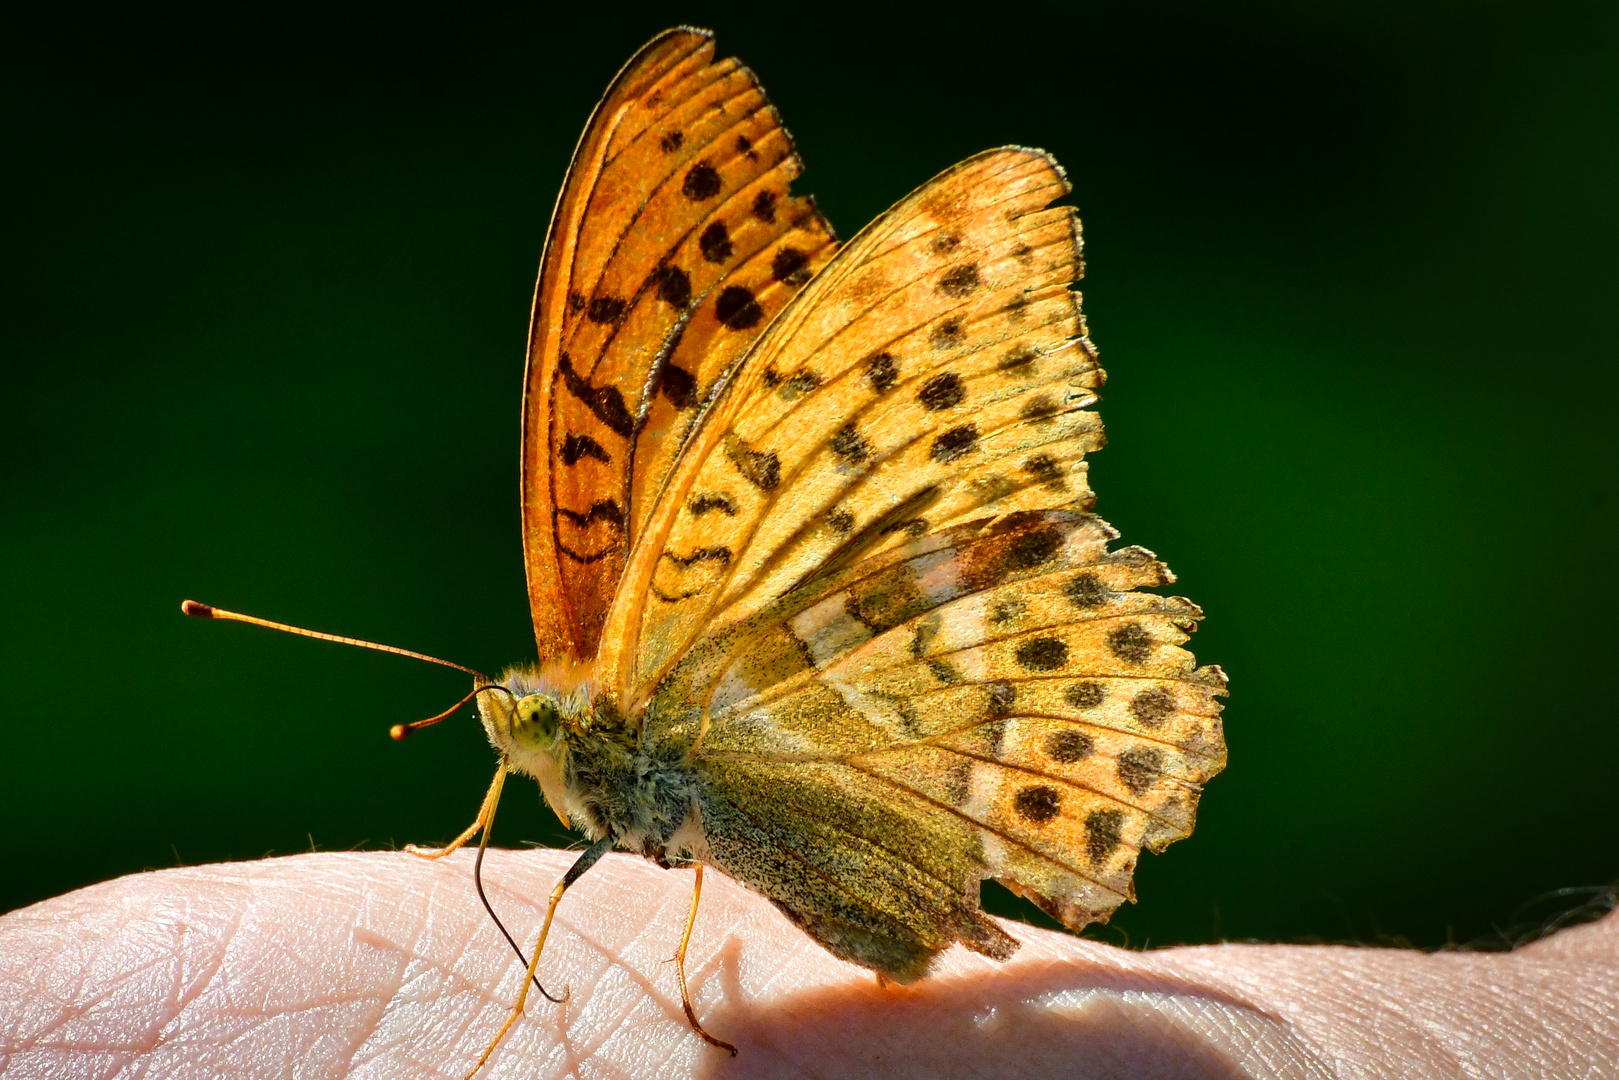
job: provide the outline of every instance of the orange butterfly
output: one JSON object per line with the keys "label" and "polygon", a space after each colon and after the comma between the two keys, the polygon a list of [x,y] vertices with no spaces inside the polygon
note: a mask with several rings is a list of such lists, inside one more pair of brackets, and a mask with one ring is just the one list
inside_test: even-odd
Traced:
{"label": "orange butterfly", "polygon": [[[1148,550],[1107,547],[1117,534],[1092,514],[1084,455],[1104,441],[1093,404],[1103,379],[1072,286],[1083,270],[1076,212],[1050,205],[1071,189],[1048,154],[1018,147],[983,152],[933,178],[840,248],[811,200],[788,194],[801,163],[752,73],[734,60],[715,62],[709,32],[677,28],[654,38],[619,73],[585,129],[555,209],[534,304],[524,398],[521,525],[539,661],[478,682],[473,694],[502,763],[476,822],[441,855],[487,831],[508,769],[532,774],[557,814],[594,841],[555,889],[522,993],[528,993],[559,897],[608,849],[698,871],[710,864],[760,892],[833,953],[899,982],[915,981],[952,942],[1001,960],[1019,943],[979,910],[979,882],[994,876],[1076,930],[1129,900],[1139,848],[1158,850],[1191,831],[1200,788],[1226,761],[1217,701],[1226,679],[1180,647],[1202,612],[1187,600],[1134,591],[1174,581]],[[685,990],[683,940],[677,964],[686,1014],[705,1040]]]}

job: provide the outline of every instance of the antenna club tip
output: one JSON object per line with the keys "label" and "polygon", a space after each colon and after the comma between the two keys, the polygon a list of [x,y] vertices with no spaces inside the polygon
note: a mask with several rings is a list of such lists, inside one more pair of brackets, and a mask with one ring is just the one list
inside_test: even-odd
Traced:
{"label": "antenna club tip", "polygon": [[203,618],[215,618],[215,610],[212,606],[192,600],[187,599],[182,601],[181,608],[182,613],[188,616]]}
{"label": "antenna club tip", "polygon": [[409,726],[402,724],[395,724],[390,728],[389,733],[391,738],[396,741],[404,741],[410,733]]}

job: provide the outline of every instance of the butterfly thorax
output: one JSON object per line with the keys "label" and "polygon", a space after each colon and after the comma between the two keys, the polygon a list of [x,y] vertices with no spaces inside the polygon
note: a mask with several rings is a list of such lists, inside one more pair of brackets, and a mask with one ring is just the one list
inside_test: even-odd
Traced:
{"label": "butterfly thorax", "polygon": [[488,737],[512,769],[535,777],[548,803],[566,825],[586,833],[594,841],[610,835],[618,848],[646,854],[663,862],[665,849],[677,862],[691,858],[701,839],[691,835],[693,801],[692,779],[681,748],[666,741],[646,746],[637,728],[628,726],[608,703],[596,700],[590,665],[571,660],[534,667],[513,667],[497,680],[510,694],[491,693],[480,696],[480,711]]}

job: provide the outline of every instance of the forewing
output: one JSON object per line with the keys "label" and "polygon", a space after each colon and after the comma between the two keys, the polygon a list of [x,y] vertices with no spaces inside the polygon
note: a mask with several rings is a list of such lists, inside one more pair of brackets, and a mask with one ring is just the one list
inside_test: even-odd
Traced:
{"label": "forewing", "polygon": [[751,72],[732,59],[715,62],[709,33],[683,29],[666,32],[645,46],[616,77],[583,133],[553,217],[534,303],[525,387],[522,475],[525,565],[540,657],[592,657],[628,552],[674,460],[682,435],[716,380],[830,254],[833,236],[810,200],[787,195],[788,184],[802,168],[789,137]]}

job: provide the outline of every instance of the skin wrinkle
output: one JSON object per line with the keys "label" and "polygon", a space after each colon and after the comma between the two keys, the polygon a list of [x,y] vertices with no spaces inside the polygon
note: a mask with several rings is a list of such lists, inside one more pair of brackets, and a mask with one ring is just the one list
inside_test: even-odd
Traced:
{"label": "skin wrinkle", "polygon": [[[587,1045],[586,1054],[591,1055],[633,1019],[635,1012],[648,1000],[655,1002],[673,1021],[684,1022],[684,1015],[678,1001],[670,1002],[667,989],[645,975],[647,957],[628,955],[636,951],[636,946],[648,940],[650,931],[658,921],[654,918],[641,925],[629,939],[617,947],[610,947],[601,935],[586,932],[576,921],[566,924],[568,928],[582,941],[596,950],[609,964],[608,974],[627,981],[640,994],[624,996],[625,1006],[615,1012],[616,1020],[605,1028],[602,1035]],[[636,897],[624,895],[608,909],[618,912],[632,911]],[[700,987],[695,978],[689,978],[695,998]],[[621,957],[621,963],[615,965],[610,961],[613,956]],[[556,925],[562,924],[560,906]],[[697,971],[694,966],[688,977]]]}
{"label": "skin wrinkle", "polygon": [[[553,936],[547,950],[557,946],[564,930],[572,934],[574,938],[592,948],[596,954],[605,960],[603,967],[606,975],[627,973],[639,993],[636,997],[626,997],[627,1006],[613,1012],[617,1018],[597,1036],[586,1041],[582,1048],[575,1046],[569,1035],[570,1022],[565,1013],[559,1013],[555,1019],[544,1023],[567,1041],[570,1059],[581,1049],[586,1060],[593,1055],[615,1034],[633,1019],[636,1008],[646,996],[659,1001],[663,997],[654,986],[632,969],[619,964],[615,973],[612,956],[621,956],[635,945],[647,933],[645,927],[617,950],[609,946],[601,935],[588,932],[575,920],[566,918],[561,907],[553,924]],[[627,903],[634,904],[638,898],[621,892],[617,900],[607,904],[608,911],[623,912]],[[537,931],[545,901],[537,903],[523,899],[536,916],[528,935],[531,939]],[[503,998],[497,993],[494,998],[503,1008],[508,1008],[515,993],[515,987]],[[603,974],[598,972],[591,981],[597,992],[601,990]],[[669,1015],[683,1022],[683,1015],[676,1007]],[[508,952],[511,968],[522,974],[516,965],[516,958]],[[511,1048],[503,1046],[501,1053],[509,1053]],[[537,1004],[531,1002],[528,1008],[535,1009]],[[539,1018],[531,1012],[529,1018]]]}
{"label": "skin wrinkle", "polygon": [[[343,1065],[340,1075],[347,1075],[353,1071],[354,1067],[369,1043],[371,1036],[380,1026],[389,1004],[398,998],[413,954],[399,949],[395,954],[397,958],[396,977],[388,989],[373,996],[374,1015],[369,1024],[357,1029],[350,1037],[348,1051],[343,1057]],[[366,904],[369,893],[359,896],[361,904]],[[437,892],[436,880],[432,891]]]}
{"label": "skin wrinkle", "polygon": [[[196,973],[187,986],[183,969],[190,962],[191,950],[184,950],[185,961],[175,973],[175,991],[172,999],[173,1015],[177,1017],[204,993],[221,974],[229,942],[240,928],[242,914],[240,910],[233,913],[229,923],[220,934],[215,948],[204,956],[207,960],[206,969]],[[181,926],[182,947],[187,937],[198,935],[195,928],[189,920]],[[188,914],[194,911],[194,904],[188,903],[187,908]],[[160,1042],[165,1035],[159,1031],[158,1036]]]}
{"label": "skin wrinkle", "polygon": [[[770,906],[717,874],[708,879],[691,961],[705,1025],[743,1048],[735,1062],[701,1045],[668,1006],[675,988],[658,935],[678,939],[691,879],[624,856],[608,858],[568,894],[563,910],[589,934],[555,934],[541,968],[573,984],[577,998],[553,1018],[543,1003],[515,1027],[490,1076],[857,1076],[876,1069],[891,1077],[992,1075],[1013,1051],[1031,1075],[1205,1077],[1576,1077],[1619,1074],[1619,1023],[1610,1006],[1619,990],[1619,924],[1612,917],[1507,955],[1233,945],[1132,953],[1029,927],[1013,927],[1026,946],[1003,966],[955,949],[941,956],[939,975],[907,991],[879,991],[868,974],[831,959]],[[0,1067],[20,1077],[288,1075],[459,1076],[498,1025],[522,974],[470,894],[470,857],[428,865],[403,854],[318,855],[135,875],[0,918]],[[515,897],[545,897],[573,854],[490,852],[489,877],[508,886],[512,921],[537,930],[540,906]],[[167,949],[182,982],[151,980],[151,954]],[[173,1036],[150,1053],[109,1052],[111,1043],[139,1045],[165,1027]],[[407,950],[381,950],[354,935],[360,925]],[[73,1035],[73,1051],[38,1040],[46,1029]],[[175,985],[189,986],[188,1004],[176,1013]],[[229,931],[230,955],[214,953]]]}
{"label": "skin wrinkle", "polygon": [[[170,1008],[157,1010],[166,1019],[143,1037],[117,1046],[117,1050],[124,1053],[148,1054],[154,1051],[168,1041],[188,1002],[175,1002]],[[117,997],[119,992],[137,981],[140,974],[157,966],[167,964],[181,970],[191,958],[192,952],[182,951],[178,962],[173,954],[165,955],[154,953],[143,963],[119,973],[104,995],[104,999]],[[238,911],[215,943],[213,971],[206,976],[191,999],[204,992],[217,974],[225,955],[229,940],[240,926],[241,911]],[[81,976],[86,975],[101,963],[109,952],[115,952],[127,944],[113,940],[111,946],[103,936],[97,935],[91,961],[81,969]],[[63,999],[64,1014],[46,1031],[57,1032],[78,1018],[66,1008],[70,1002]],[[182,946],[193,921],[182,919],[179,925]],[[82,992],[85,982],[82,976],[75,984],[75,990]],[[194,911],[194,904],[188,898],[183,907],[187,912]],[[73,1046],[78,1040],[70,1038],[58,1045]],[[160,934],[147,934],[155,945]]]}
{"label": "skin wrinkle", "polygon": [[[1499,1065],[1514,1045],[1555,1045],[1567,1056],[1582,1028],[1592,1025],[1590,1016],[1605,1017],[1602,994],[1593,986],[1583,993],[1589,1013],[1583,1020],[1576,1011],[1579,998],[1558,1000],[1557,991],[1591,977],[1590,959],[1558,972],[1536,970],[1542,994],[1529,994],[1509,977],[1533,962],[1535,945],[1510,956],[1453,953],[1432,955],[1404,954],[1412,961],[1391,986],[1386,980],[1372,999],[1346,995],[1347,986],[1376,984],[1375,951],[1339,948],[1344,968],[1359,972],[1324,990],[1338,1007],[1331,1014],[1337,1022],[1328,1030],[1315,1015],[1303,1014],[1298,1021],[1302,1032],[1323,1043],[1341,1047],[1336,1064],[1346,1074],[1383,1075],[1390,1066],[1390,1047],[1398,1055],[1400,1068],[1417,1074],[1491,1076],[1511,1075]],[[1461,1030],[1447,1021],[1459,1000],[1478,1018]],[[1525,1016],[1519,1009],[1530,996],[1543,1008],[1549,1003],[1552,1015]],[[1478,973],[1493,972],[1503,989],[1482,993]],[[1608,1001],[1617,988],[1611,959],[1606,980]],[[1614,1021],[1608,1016],[1604,1035],[1613,1056]],[[1572,1019],[1553,1037],[1551,1019],[1567,1015]],[[1306,992],[1315,989],[1307,983],[1299,988]]]}

